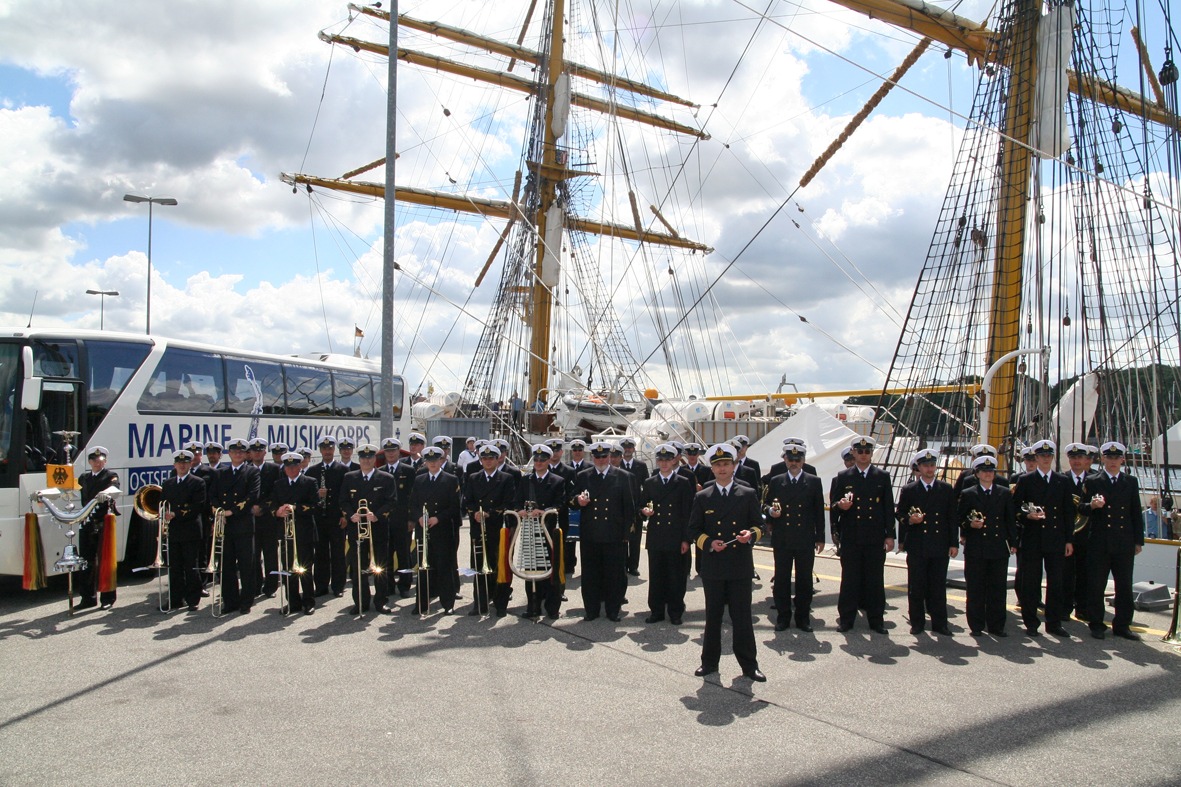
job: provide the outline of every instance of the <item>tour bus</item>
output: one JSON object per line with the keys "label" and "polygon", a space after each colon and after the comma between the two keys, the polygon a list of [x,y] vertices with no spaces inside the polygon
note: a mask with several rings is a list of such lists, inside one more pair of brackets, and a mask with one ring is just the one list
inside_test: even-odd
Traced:
{"label": "tour bus", "polygon": [[[250,352],[154,336],[68,329],[0,329],[0,391],[4,405],[0,415],[0,575],[22,575],[25,513],[33,511],[39,518],[47,574],[53,574],[67,540],[64,527],[32,496],[55,485],[46,478],[46,466],[65,463],[67,452],[76,477],[88,469],[87,454],[94,445],[109,450],[108,467],[119,474],[120,486],[117,547],[121,566],[150,564],[155,552],[156,523],[144,520],[133,512],[134,494],[145,484],[161,484],[172,469],[172,453],[190,443],[257,437],[315,451],[322,436],[349,437],[357,444],[380,441],[380,367],[375,362],[342,355],[284,356]],[[395,438],[408,430],[409,409],[404,406],[404,380],[393,377]],[[69,495],[52,503],[60,513],[69,505]],[[80,509],[78,494],[73,492],[74,511]]]}

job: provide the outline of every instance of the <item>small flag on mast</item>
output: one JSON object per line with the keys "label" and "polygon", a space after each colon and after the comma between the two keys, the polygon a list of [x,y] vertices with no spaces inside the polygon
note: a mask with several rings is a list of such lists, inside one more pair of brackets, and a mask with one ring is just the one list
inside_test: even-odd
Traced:
{"label": "small flag on mast", "polygon": [[364,334],[363,330],[358,327],[355,327],[355,338],[363,338]]}

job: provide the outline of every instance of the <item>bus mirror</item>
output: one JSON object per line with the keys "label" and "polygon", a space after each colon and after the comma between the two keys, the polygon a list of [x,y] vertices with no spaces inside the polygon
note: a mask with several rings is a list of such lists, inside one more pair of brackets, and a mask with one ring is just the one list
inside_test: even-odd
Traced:
{"label": "bus mirror", "polygon": [[21,403],[24,410],[37,410],[41,408],[42,390],[42,378],[38,377],[28,377],[23,380]]}

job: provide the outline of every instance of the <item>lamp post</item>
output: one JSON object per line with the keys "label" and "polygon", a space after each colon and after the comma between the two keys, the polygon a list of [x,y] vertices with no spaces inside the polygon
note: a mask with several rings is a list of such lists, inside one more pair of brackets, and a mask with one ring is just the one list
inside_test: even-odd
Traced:
{"label": "lamp post", "polygon": [[150,302],[152,265],[151,260],[152,236],[152,209],[155,204],[166,206],[174,206],[178,204],[176,199],[168,197],[154,197],[129,194],[125,194],[123,200],[134,203],[148,203],[149,209],[147,256],[148,265],[147,269],[146,326],[146,333],[150,334]]}
{"label": "lamp post", "polygon": [[101,290],[87,289],[86,294],[96,295],[100,296],[100,330],[103,330],[104,326],[104,317],[105,297],[110,296],[118,296],[120,292],[112,290]]}

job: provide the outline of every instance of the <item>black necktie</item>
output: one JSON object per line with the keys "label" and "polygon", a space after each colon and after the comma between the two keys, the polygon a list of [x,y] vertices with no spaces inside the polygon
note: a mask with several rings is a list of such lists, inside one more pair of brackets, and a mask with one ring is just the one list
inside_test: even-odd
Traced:
{"label": "black necktie", "polygon": [[986,496],[990,495],[992,490],[990,487],[988,490],[987,488],[984,492]]}
{"label": "black necktie", "polygon": [[722,489],[721,490],[721,495],[723,498],[727,497],[728,490],[724,488]]}
{"label": "black necktie", "polygon": [[796,477],[792,477],[791,480],[791,482],[794,486],[797,482],[798,478]]}

